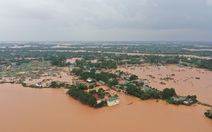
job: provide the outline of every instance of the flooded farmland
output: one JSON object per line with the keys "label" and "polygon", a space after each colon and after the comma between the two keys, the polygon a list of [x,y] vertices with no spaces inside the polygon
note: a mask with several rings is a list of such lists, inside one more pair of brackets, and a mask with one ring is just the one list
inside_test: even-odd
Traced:
{"label": "flooded farmland", "polygon": [[[162,90],[165,88],[175,88],[177,94],[182,95],[189,95],[187,94],[193,95],[197,95],[197,99],[201,102],[212,104],[212,95],[211,97],[212,89],[212,72],[207,70],[195,68],[183,67],[179,67],[175,65],[170,65],[168,66],[149,66],[139,67],[123,68],[119,68],[119,70],[121,70],[134,74],[136,74],[139,78],[148,79],[149,81],[148,85],[157,89]],[[168,80],[164,80],[164,78],[168,78]],[[163,82],[163,84],[160,83]]]}

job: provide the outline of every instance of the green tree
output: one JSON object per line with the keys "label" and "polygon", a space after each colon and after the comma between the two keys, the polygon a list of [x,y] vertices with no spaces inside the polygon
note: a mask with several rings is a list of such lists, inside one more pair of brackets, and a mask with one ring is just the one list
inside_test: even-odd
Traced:
{"label": "green tree", "polygon": [[108,86],[110,87],[114,86],[118,84],[118,80],[117,79],[113,79],[113,80],[108,82]]}
{"label": "green tree", "polygon": [[168,89],[170,88],[165,88],[162,92],[162,99],[168,99],[173,96],[177,94],[176,93],[174,89],[172,88]]}
{"label": "green tree", "polygon": [[77,88],[81,90],[87,90],[88,89],[87,85],[83,84],[79,84],[78,86],[77,84]]}
{"label": "green tree", "polygon": [[52,81],[50,85],[51,88],[58,88],[57,82],[56,81]]}
{"label": "green tree", "polygon": [[138,78],[138,76],[136,75],[131,75],[129,79],[132,81],[133,80],[139,79]]}
{"label": "green tree", "polygon": [[126,93],[127,91],[127,93],[136,97],[140,98],[140,97],[143,92],[135,86],[133,85],[127,85]]}
{"label": "green tree", "polygon": [[211,119],[212,119],[212,110],[207,110],[204,114],[205,116]]}

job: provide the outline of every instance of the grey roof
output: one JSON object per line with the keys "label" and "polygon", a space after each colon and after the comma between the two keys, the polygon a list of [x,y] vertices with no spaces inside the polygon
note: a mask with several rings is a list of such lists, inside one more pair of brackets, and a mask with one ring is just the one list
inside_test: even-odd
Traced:
{"label": "grey roof", "polygon": [[110,98],[107,100],[111,102],[112,101],[119,100],[119,98],[117,97],[114,97]]}

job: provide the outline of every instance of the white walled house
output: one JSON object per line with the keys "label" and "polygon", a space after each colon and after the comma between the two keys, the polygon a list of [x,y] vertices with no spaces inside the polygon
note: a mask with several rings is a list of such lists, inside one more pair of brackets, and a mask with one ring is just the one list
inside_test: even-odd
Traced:
{"label": "white walled house", "polygon": [[109,98],[107,101],[107,105],[109,106],[113,106],[119,104],[120,102],[118,97],[111,97],[113,98]]}
{"label": "white walled house", "polygon": [[95,80],[89,77],[86,81],[89,83],[95,82]]}

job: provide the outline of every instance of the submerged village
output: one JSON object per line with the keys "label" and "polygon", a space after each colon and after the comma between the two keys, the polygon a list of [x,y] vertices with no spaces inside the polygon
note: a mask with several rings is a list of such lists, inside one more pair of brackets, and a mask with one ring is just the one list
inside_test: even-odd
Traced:
{"label": "submerged village", "polygon": [[[102,107],[119,105],[122,100],[118,97],[123,94],[136,97],[142,100],[146,100],[150,99],[156,101],[163,100],[170,104],[179,105],[185,105],[189,106],[196,103],[210,107],[212,107],[210,104],[199,102],[197,95],[181,95],[176,92],[174,88],[170,87],[166,87],[166,83],[173,81],[175,84],[180,83],[175,77],[174,73],[169,74],[164,77],[158,74],[160,77],[158,83],[165,88],[163,89],[159,89],[150,85],[150,83],[154,81],[155,77],[154,75],[150,74],[142,78],[130,71],[135,71],[139,68],[142,75],[142,71],[147,70],[151,67],[153,67],[160,70],[160,66],[168,65],[173,63],[177,67],[194,67],[198,66],[191,62],[199,61],[194,59],[186,57],[148,56],[141,58],[137,55],[115,54],[106,52],[105,54],[101,47],[101,52],[84,52],[80,51],[77,53],[72,53],[68,52],[65,54],[72,54],[72,57],[64,57],[63,55],[57,54],[46,57],[42,57],[28,56],[24,58],[20,56],[14,57],[17,51],[11,53],[13,57],[9,59],[2,58],[0,68],[0,83],[15,83],[23,85],[24,87],[37,88],[62,88],[67,89],[67,95],[91,107],[98,108]],[[203,114],[212,119],[212,110],[209,109]],[[192,78],[188,78],[186,81],[190,79],[199,80],[200,76],[195,76]],[[5,51],[13,50],[17,48],[5,47]],[[190,81],[187,83],[192,86],[194,84]],[[207,65],[206,69],[211,67]],[[67,47],[59,47],[63,49]],[[167,65],[166,62],[170,62]],[[201,66],[205,66],[202,63]],[[93,48],[89,48],[89,50]]]}

